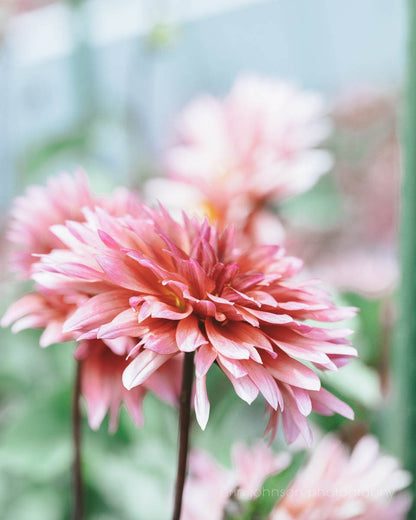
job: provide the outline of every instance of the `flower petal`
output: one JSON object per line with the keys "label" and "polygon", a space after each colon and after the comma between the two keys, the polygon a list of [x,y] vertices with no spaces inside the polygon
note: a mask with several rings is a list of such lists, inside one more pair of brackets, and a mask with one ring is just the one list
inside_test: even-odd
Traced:
{"label": "flower petal", "polygon": [[208,421],[210,409],[210,404],[208,398],[206,387],[206,377],[195,378],[195,396],[194,401],[196,417],[199,424],[202,430],[205,430]]}
{"label": "flower petal", "polygon": [[146,381],[148,377],[173,356],[173,354],[165,355],[154,352],[147,349],[145,349],[139,353],[137,357],[127,366],[123,373],[122,380],[125,387],[129,390],[134,387],[139,385]]}
{"label": "flower petal", "polygon": [[228,358],[235,359],[248,359],[250,356],[248,350],[241,345],[226,337],[225,335],[221,334],[221,328],[215,325],[211,319],[207,319],[205,323],[208,338],[213,346],[217,351],[223,355]]}
{"label": "flower petal", "polygon": [[181,351],[187,352],[191,352],[195,350],[199,347],[204,344],[208,344],[208,341],[205,337],[201,332],[199,328],[199,320],[193,315],[189,315],[189,316],[179,321],[176,330],[176,340],[178,347]]}
{"label": "flower petal", "polygon": [[197,350],[194,361],[195,365],[195,371],[196,377],[202,377],[206,375],[209,369],[217,357],[216,351],[209,345],[204,344]]}

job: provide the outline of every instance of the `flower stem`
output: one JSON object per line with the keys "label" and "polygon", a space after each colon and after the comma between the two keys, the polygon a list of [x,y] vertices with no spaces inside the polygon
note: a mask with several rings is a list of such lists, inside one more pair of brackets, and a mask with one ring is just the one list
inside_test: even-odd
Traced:
{"label": "flower stem", "polygon": [[175,502],[172,520],[180,520],[183,491],[185,482],[188,456],[189,442],[190,419],[191,413],[191,399],[193,379],[194,363],[194,352],[185,353],[184,359],[181,392],[180,399],[179,422],[179,446],[177,472],[175,495]]}
{"label": "flower stem", "polygon": [[81,465],[81,431],[82,421],[80,401],[81,389],[81,364],[78,360],[76,367],[75,376],[72,399],[72,425],[73,455],[72,481],[73,489],[73,520],[82,520],[84,512],[84,507],[83,484]]}

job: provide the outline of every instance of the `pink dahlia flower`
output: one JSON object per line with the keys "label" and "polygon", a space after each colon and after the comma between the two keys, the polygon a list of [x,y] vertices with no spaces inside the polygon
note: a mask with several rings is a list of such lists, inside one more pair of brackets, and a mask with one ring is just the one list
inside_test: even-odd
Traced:
{"label": "pink dahlia flower", "polygon": [[377,440],[370,436],[363,437],[350,454],[345,446],[334,437],[328,436],[317,446],[307,467],[299,473],[281,501],[277,505],[271,516],[271,520],[404,520],[412,502],[408,494],[401,491],[409,485],[411,479],[409,474],[401,469],[397,460],[392,457],[380,454]]}
{"label": "pink dahlia flower", "polygon": [[141,338],[130,354],[131,361],[123,374],[124,385],[130,389],[142,384],[169,360],[185,352],[195,352],[195,370],[196,380],[195,409],[199,424],[205,429],[209,414],[209,402],[206,389],[206,375],[215,361],[232,383],[237,394],[250,404],[261,392],[270,408],[271,418],[268,429],[274,434],[281,414],[286,437],[291,441],[301,434],[309,442],[311,437],[306,418],[313,409],[324,414],[336,412],[352,418],[352,410],[321,387],[320,379],[315,370],[336,370],[357,353],[346,338],[352,331],[342,328],[324,328],[323,323],[340,321],[355,314],[355,308],[336,308],[327,293],[317,287],[316,281],[300,281],[295,278],[302,266],[298,259],[286,256],[284,250],[276,246],[254,247],[247,251],[238,251],[230,228],[220,233],[207,222],[185,216],[181,225],[162,209],[158,211],[142,206],[142,217],[115,218],[99,208],[94,212],[86,211],[87,223],[68,222],[66,226],[53,226],[53,233],[68,247],[43,256],[33,275],[37,282],[51,290],[81,292],[86,298],[66,322],[63,332],[71,332],[85,339],[113,339],[127,336]]}
{"label": "pink dahlia flower", "polygon": [[329,132],[329,125],[324,110],[322,99],[317,95],[302,91],[290,84],[275,80],[267,80],[249,76],[238,79],[227,97],[223,100],[207,95],[197,99],[188,106],[178,120],[176,142],[167,152],[167,168],[172,178],[190,183],[197,187],[210,214],[222,223],[242,221],[266,201],[271,199],[279,201],[309,189],[323,173],[329,169],[331,161],[328,153],[317,148]]}

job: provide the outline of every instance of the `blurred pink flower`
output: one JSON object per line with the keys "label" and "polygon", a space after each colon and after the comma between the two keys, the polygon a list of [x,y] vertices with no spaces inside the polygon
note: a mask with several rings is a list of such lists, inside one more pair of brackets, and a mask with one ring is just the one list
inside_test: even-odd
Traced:
{"label": "blurred pink flower", "polygon": [[[81,364],[81,392],[87,403],[89,425],[94,430],[99,428],[107,412],[109,413],[109,430],[112,434],[117,430],[119,419],[119,411],[121,404],[125,405],[130,416],[139,428],[143,425],[143,420],[142,402],[148,390],[153,391],[158,397],[176,407],[180,388],[181,366],[180,360],[172,360],[166,365],[164,374],[158,374],[152,377],[143,385],[127,391],[122,382],[122,374],[128,363],[126,356],[135,343],[131,338],[126,338],[125,351],[120,353],[120,344],[116,345],[115,351],[111,341],[95,340],[84,340],[79,343],[75,355]],[[172,373],[176,373],[178,377],[172,377]]]}
{"label": "blurred pink flower", "polygon": [[73,340],[75,336],[71,333],[65,333],[62,329],[64,323],[70,314],[77,309],[75,301],[79,300],[79,296],[73,293],[69,294],[64,294],[38,286],[35,292],[28,293],[12,304],[1,319],[1,327],[7,327],[11,325],[14,333],[30,328],[43,329],[43,332],[40,338],[40,347],[46,347],[52,344]]}
{"label": "blurred pink flower", "polygon": [[63,224],[67,220],[83,220],[82,207],[94,207],[94,199],[90,191],[84,172],[78,171],[73,176],[65,173],[49,179],[46,186],[31,185],[24,195],[16,198],[12,207],[10,224],[7,234],[8,239],[17,250],[12,265],[18,272],[26,277],[30,277],[31,266],[38,259],[33,255],[45,254],[56,248],[62,247],[61,241],[49,231],[50,226],[57,224]]}
{"label": "blurred pink flower", "polygon": [[147,181],[144,186],[144,195],[146,200],[152,202],[156,200],[164,205],[176,219],[180,220],[183,211],[196,216],[201,219],[206,218],[212,223],[223,227],[231,223],[236,226],[236,230],[240,235],[240,239],[248,246],[255,244],[282,244],[286,237],[286,232],[276,213],[261,204],[255,207],[244,197],[233,197],[228,200],[228,206],[225,200],[221,202],[224,210],[220,210],[217,204],[223,195],[217,194],[215,203],[210,202],[198,187],[168,178],[154,178]]}
{"label": "blurred pink flower", "polygon": [[86,211],[87,223],[68,222],[66,226],[53,226],[53,232],[69,248],[44,255],[35,268],[34,280],[51,290],[78,291],[88,297],[67,320],[63,331],[81,335],[80,339],[111,339],[127,336],[142,338],[131,353],[132,360],[122,376],[127,389],[141,385],[166,362],[181,353],[195,351],[196,396],[195,406],[198,423],[205,429],[209,414],[209,402],[206,389],[206,374],[215,361],[231,381],[237,394],[250,404],[261,392],[270,407],[271,417],[268,428],[274,436],[281,415],[286,436],[291,442],[300,434],[310,443],[311,436],[306,418],[313,409],[324,414],[336,412],[352,418],[352,410],[321,387],[320,378],[311,366],[324,370],[336,370],[357,353],[346,338],[352,331],[340,328],[323,328],[319,322],[338,322],[354,315],[356,308],[336,308],[328,294],[316,286],[316,281],[298,281],[294,279],[302,267],[298,259],[286,256],[284,250],[276,246],[253,247],[248,251],[238,251],[231,228],[219,233],[215,227],[185,215],[181,224],[172,219],[162,207],[159,211],[142,206],[142,218],[115,218],[99,208],[94,212]]}
{"label": "blurred pink flower", "polygon": [[106,208],[110,213],[116,215],[135,214],[138,202],[138,196],[134,193],[119,187],[112,195],[97,197],[92,194],[89,186],[87,177],[82,170],[78,170],[74,175],[63,173],[48,180],[46,186],[34,185],[29,187],[24,195],[16,198],[12,207],[10,223],[6,236],[16,251],[13,260],[13,268],[26,278],[30,277],[32,264],[37,261],[37,255],[49,253],[52,249],[61,248],[63,243],[49,230],[52,225],[63,224],[68,220],[84,221],[83,208],[87,207],[92,208],[96,205]]}
{"label": "blurred pink flower", "polygon": [[138,387],[130,391],[126,390],[122,383],[121,377],[126,365],[126,354],[122,355],[114,352],[101,340],[84,340],[79,343],[75,355],[81,364],[81,391],[87,403],[88,419],[90,427],[94,430],[98,429],[108,411],[109,414],[109,432],[115,432],[118,426],[120,405],[123,401],[129,413],[135,423],[140,428],[143,424],[142,402],[146,392],[145,387]]}
{"label": "blurred pink flower", "polygon": [[[410,475],[400,468],[399,462],[392,457],[380,453],[378,441],[369,435],[361,439],[351,453],[339,440],[329,435],[316,446],[306,467],[301,469],[284,494],[280,489],[266,491],[276,491],[276,504],[268,519],[273,520],[405,520],[411,501],[410,495],[403,491],[411,481]],[[206,452],[196,452],[191,455],[189,476],[185,487],[183,520],[222,520],[226,511],[245,501],[261,497],[264,483],[269,476],[279,474],[291,462],[288,453],[277,456],[267,445],[259,444],[251,448],[241,445],[233,446],[232,470],[219,466]]]}
{"label": "blurred pink flower", "polygon": [[227,503],[235,488],[235,480],[232,472],[219,465],[208,453],[201,451],[194,451],[190,453],[189,468],[189,473],[185,484],[181,520],[223,520],[225,510]]}
{"label": "blurred pink flower", "polygon": [[[329,133],[329,124],[325,114],[322,99],[317,95],[302,91],[287,83],[248,76],[238,79],[227,97],[222,100],[208,95],[195,99],[184,111],[177,122],[176,141],[168,150],[166,162],[169,175],[172,179],[192,184],[199,193],[199,203],[210,219],[224,225],[230,222],[244,225],[246,219],[254,212],[262,208],[268,200],[280,201],[310,188],[331,165],[329,153],[316,148]],[[168,189],[160,197],[160,189],[156,197],[169,207],[173,199]]]}
{"label": "blurred pink flower", "polygon": [[268,477],[279,473],[287,467],[290,462],[290,455],[286,453],[275,454],[267,444],[259,442],[250,448],[241,443],[235,444],[232,449],[232,464],[235,481],[235,487],[238,491],[238,498],[245,500],[249,500],[257,497],[260,490],[264,482]]}
{"label": "blurred pink flower", "polygon": [[265,480],[270,476],[281,472],[290,463],[290,456],[286,453],[277,455],[267,446],[263,442],[259,442],[251,447],[241,444],[234,445],[232,452],[232,469],[228,470],[216,463],[210,455],[202,451],[191,452],[189,474],[185,487],[182,520],[222,520],[226,509],[231,497],[235,496],[243,500],[249,500],[255,498]]}
{"label": "blurred pink flower", "polygon": [[[110,416],[109,425],[110,432],[114,432],[118,425],[119,408],[123,402],[137,426],[141,426],[143,421],[142,410],[142,402],[147,390],[150,390],[167,403],[176,406],[180,390],[180,383],[182,366],[179,359],[170,361],[163,373],[159,373],[150,378],[145,385],[128,391],[122,383],[122,374],[129,362],[125,358],[137,342],[128,336],[114,340],[83,340],[78,343],[74,357],[81,362],[81,392],[87,403],[88,419],[91,429],[98,429],[108,411]],[[5,327],[13,323],[12,331],[16,332],[30,328],[43,329],[39,344],[43,347],[56,343],[74,340],[74,333],[63,332],[62,327],[69,315],[76,310],[79,296],[75,294],[65,295],[37,286],[37,292],[27,294],[14,303],[2,318],[1,325]]]}
{"label": "blurred pink flower", "polygon": [[405,520],[411,501],[410,496],[406,493],[398,493],[408,486],[411,479],[409,474],[401,469],[397,460],[392,457],[380,454],[377,440],[369,435],[361,439],[350,454],[345,446],[333,436],[326,436],[316,448],[306,468],[299,473],[281,501],[277,505],[270,518],[272,520]]}

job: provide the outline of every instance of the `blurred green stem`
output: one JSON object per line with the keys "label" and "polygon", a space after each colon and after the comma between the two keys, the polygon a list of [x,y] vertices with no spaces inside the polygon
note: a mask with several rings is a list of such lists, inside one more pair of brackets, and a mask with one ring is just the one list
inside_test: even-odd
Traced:
{"label": "blurred green stem", "polygon": [[191,400],[193,380],[194,362],[194,352],[185,353],[184,359],[180,400],[179,421],[179,447],[177,473],[174,510],[172,520],[180,520],[182,505],[182,498],[186,475],[189,446],[189,438],[191,407]]}
{"label": "blurred green stem", "polygon": [[72,426],[73,448],[73,473],[72,477],[73,493],[73,520],[82,520],[84,513],[84,501],[83,484],[81,462],[81,444],[82,436],[81,431],[82,421],[80,400],[81,392],[81,363],[77,360],[76,366],[72,400]]}
{"label": "blurred green stem", "polygon": [[[416,346],[416,233],[415,229],[416,219],[416,4],[415,0],[408,0],[409,39],[408,56],[408,70],[405,117],[404,142],[405,146],[404,163],[404,177],[402,189],[401,228],[401,249],[402,279],[400,295],[400,316],[398,332],[399,344],[399,402],[402,430],[399,434],[402,439],[404,463],[413,476],[413,494],[416,495]],[[408,518],[414,519],[416,515],[416,509],[414,505]]]}

